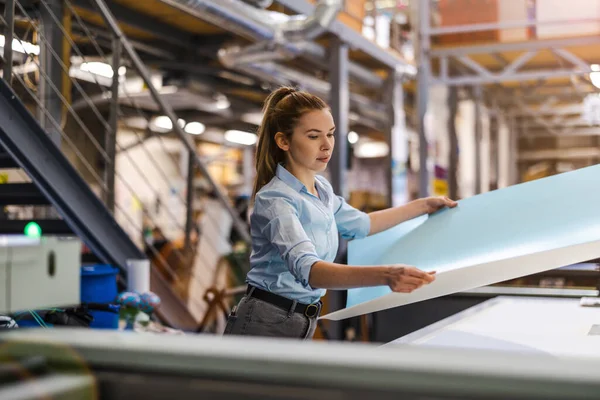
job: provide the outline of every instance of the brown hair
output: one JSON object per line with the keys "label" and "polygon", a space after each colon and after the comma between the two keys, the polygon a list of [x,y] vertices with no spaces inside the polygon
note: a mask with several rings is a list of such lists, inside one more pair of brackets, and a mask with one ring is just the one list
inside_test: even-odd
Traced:
{"label": "brown hair", "polygon": [[263,109],[264,116],[261,124],[258,129],[258,143],[256,153],[256,178],[252,198],[253,199],[258,191],[275,176],[277,164],[285,161],[285,152],[279,148],[275,140],[276,132],[281,132],[290,138],[299,118],[307,112],[318,110],[329,109],[328,105],[320,98],[304,91],[299,91],[291,87],[280,87],[271,93],[265,101]]}

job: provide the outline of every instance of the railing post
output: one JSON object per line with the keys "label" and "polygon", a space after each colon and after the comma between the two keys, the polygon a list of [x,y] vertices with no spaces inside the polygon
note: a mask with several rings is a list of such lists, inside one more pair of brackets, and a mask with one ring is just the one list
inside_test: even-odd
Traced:
{"label": "railing post", "polygon": [[6,0],[5,3],[4,17],[6,25],[4,34],[5,38],[4,53],[3,55],[4,61],[3,77],[9,85],[12,85],[12,65],[13,61],[12,44],[14,36],[14,22],[15,4],[15,0]]}

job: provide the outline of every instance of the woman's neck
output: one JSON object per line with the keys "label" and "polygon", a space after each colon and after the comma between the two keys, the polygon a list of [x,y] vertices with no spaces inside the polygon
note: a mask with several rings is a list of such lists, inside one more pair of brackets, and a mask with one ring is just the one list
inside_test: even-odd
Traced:
{"label": "woman's neck", "polygon": [[299,167],[295,165],[291,162],[287,162],[284,167],[301,182],[307,189],[310,193],[316,196],[317,194],[315,183],[315,173],[305,168]]}

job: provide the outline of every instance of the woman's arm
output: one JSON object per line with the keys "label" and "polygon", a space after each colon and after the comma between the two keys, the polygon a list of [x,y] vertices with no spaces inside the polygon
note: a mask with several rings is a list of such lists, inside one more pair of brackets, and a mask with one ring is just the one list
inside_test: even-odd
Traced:
{"label": "woman's arm", "polygon": [[310,287],[327,289],[342,290],[361,287],[380,286],[389,286],[393,291],[398,292],[409,293],[418,288],[433,281],[435,272],[428,273],[409,266],[401,265],[375,266],[351,266],[321,261],[312,264],[309,280]]}
{"label": "woman's arm", "polygon": [[371,222],[369,235],[371,235],[384,231],[401,223],[425,214],[430,214],[444,207],[454,207],[458,204],[446,197],[430,197],[416,200],[404,205],[373,212],[368,214]]}

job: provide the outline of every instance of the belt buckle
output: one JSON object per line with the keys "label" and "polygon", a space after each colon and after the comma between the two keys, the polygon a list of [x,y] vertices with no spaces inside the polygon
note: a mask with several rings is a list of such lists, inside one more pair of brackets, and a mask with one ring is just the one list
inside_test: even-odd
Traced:
{"label": "belt buckle", "polygon": [[320,310],[320,307],[316,304],[309,304],[306,308],[304,312],[305,316],[309,318],[313,318],[317,316]]}

